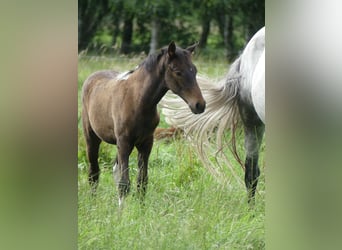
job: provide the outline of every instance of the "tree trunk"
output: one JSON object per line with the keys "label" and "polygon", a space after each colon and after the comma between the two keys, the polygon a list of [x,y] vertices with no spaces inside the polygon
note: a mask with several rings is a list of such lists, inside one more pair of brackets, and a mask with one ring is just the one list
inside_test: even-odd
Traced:
{"label": "tree trunk", "polygon": [[227,49],[227,57],[229,61],[230,61],[236,58],[237,54],[237,50],[234,45],[234,42],[233,37],[234,39],[233,32],[234,28],[233,17],[231,16],[230,15],[227,19],[226,37],[226,44],[225,48]]}
{"label": "tree trunk", "polygon": [[79,1],[78,8],[78,50],[80,51],[87,48],[90,44],[92,39],[96,33],[103,19],[109,12],[108,1],[104,0],[99,2],[93,1]]}
{"label": "tree trunk", "polygon": [[202,22],[202,31],[199,43],[200,48],[205,48],[207,44],[207,40],[210,32],[210,18],[206,17],[208,18],[204,18],[204,20]]}
{"label": "tree trunk", "polygon": [[229,17],[228,15],[224,15],[223,18],[223,36],[224,46],[226,49],[230,49],[228,47],[228,37],[229,33],[228,29],[229,25]]}
{"label": "tree trunk", "polygon": [[119,18],[115,17],[113,19],[113,26],[114,26],[113,30],[112,43],[112,47],[115,47],[117,39],[117,38],[119,35],[120,30],[119,27],[119,20],[120,22]]}
{"label": "tree trunk", "polygon": [[150,54],[155,52],[157,50],[158,46],[158,41],[159,25],[158,20],[157,22],[156,18],[153,18],[152,22],[151,23],[151,33],[150,50]]}
{"label": "tree trunk", "polygon": [[127,14],[124,19],[124,24],[122,38],[122,42],[120,52],[124,54],[128,54],[131,50],[132,41],[133,29],[133,19],[134,15],[132,14]]}
{"label": "tree trunk", "polygon": [[79,18],[78,37],[78,50],[80,51],[87,48],[91,41],[91,40],[95,34],[100,22],[99,19],[93,20],[93,16],[85,15],[81,17],[83,18]]}

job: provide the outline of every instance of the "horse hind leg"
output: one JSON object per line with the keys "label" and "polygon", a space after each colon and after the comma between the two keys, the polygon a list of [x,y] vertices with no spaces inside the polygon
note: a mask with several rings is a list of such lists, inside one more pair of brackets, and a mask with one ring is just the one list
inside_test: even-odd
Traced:
{"label": "horse hind leg", "polygon": [[259,151],[264,131],[264,124],[251,127],[245,127],[245,147],[246,151],[245,170],[245,182],[248,194],[248,202],[253,203],[258,182],[258,178],[260,174],[260,170],[258,165],[259,155]]}
{"label": "horse hind leg", "polygon": [[86,143],[86,148],[87,156],[89,163],[89,168],[88,179],[89,183],[92,188],[93,191],[95,191],[97,187],[99,179],[100,171],[98,161],[98,156],[101,140],[95,133],[87,123],[88,122],[84,122],[83,124]]}
{"label": "horse hind leg", "polygon": [[244,125],[245,141],[246,158],[245,163],[245,184],[247,189],[248,197],[248,203],[253,203],[258,182],[258,178],[260,174],[260,170],[258,165],[259,153],[260,148],[264,133],[265,126],[256,113],[254,109],[240,102],[239,109],[242,121]]}
{"label": "horse hind leg", "polygon": [[90,164],[89,167],[88,180],[90,184],[94,191],[96,190],[99,180],[100,171],[98,163],[98,157],[99,147],[101,142],[102,141],[98,138],[93,137],[87,145],[88,159]]}

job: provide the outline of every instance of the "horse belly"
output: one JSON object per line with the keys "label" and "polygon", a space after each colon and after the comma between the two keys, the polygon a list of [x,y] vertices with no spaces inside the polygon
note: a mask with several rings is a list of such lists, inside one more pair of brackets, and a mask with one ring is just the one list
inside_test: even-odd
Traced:
{"label": "horse belly", "polygon": [[264,50],[258,62],[253,75],[252,86],[252,99],[254,107],[260,119],[265,123],[265,50]]}
{"label": "horse belly", "polygon": [[111,108],[111,103],[110,98],[103,96],[99,101],[96,97],[91,99],[88,112],[89,112],[89,121],[91,126],[93,130],[100,139],[108,143],[112,144],[116,144],[115,127],[112,115]]}
{"label": "horse belly", "polygon": [[108,117],[107,116],[107,120],[104,116],[96,115],[90,117],[90,124],[93,130],[96,134],[101,140],[111,144],[116,144],[116,139],[114,131],[114,126],[112,120],[112,118]]}
{"label": "horse belly", "polygon": [[256,33],[247,45],[241,56],[240,75],[241,73],[240,92],[240,96],[243,101],[251,105],[253,104],[252,90],[253,86],[253,79],[254,75],[257,70],[256,69],[258,63],[265,49],[265,29],[263,28]]}

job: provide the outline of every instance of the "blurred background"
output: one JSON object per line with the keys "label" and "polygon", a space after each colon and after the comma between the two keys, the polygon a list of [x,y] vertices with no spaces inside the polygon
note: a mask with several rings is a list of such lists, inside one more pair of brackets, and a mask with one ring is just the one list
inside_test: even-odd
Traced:
{"label": "blurred background", "polygon": [[97,54],[112,53],[128,54],[145,52],[146,54],[168,44],[174,40],[178,46],[185,47],[198,41],[201,53],[212,57],[225,55],[228,60],[232,60],[239,52],[256,31],[265,25],[265,0],[180,0],[176,2],[169,0],[149,0],[145,1],[131,0],[78,0],[78,51]]}

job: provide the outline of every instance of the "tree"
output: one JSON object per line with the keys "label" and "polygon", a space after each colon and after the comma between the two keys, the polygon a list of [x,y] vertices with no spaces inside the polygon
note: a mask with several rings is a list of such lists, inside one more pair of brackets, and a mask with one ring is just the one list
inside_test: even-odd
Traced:
{"label": "tree", "polygon": [[114,46],[116,44],[118,36],[119,36],[120,32],[120,22],[122,18],[123,8],[123,1],[121,0],[111,0],[110,3],[111,10],[109,15],[110,25],[112,33],[112,46]]}
{"label": "tree", "polygon": [[108,13],[110,9],[108,0],[97,0],[99,1],[91,0],[79,0],[78,3],[78,46],[79,50],[86,49],[89,45],[96,32],[99,28],[101,24],[103,19]]}
{"label": "tree", "polygon": [[201,48],[205,48],[207,45],[207,41],[210,31],[211,19],[212,21],[213,15],[213,9],[214,5],[213,1],[208,1],[202,0],[198,2],[197,6],[199,6],[199,18],[201,26],[201,33],[200,37],[199,46]]}
{"label": "tree", "polygon": [[215,20],[217,21],[219,29],[221,35],[223,40],[223,44],[225,49],[225,53],[228,59],[229,60],[230,60],[234,59],[237,55],[239,49],[238,47],[234,42],[234,33],[233,35],[234,27],[234,18],[237,14],[238,13],[236,5],[239,2],[235,1],[221,0],[222,1],[217,1],[215,7]]}
{"label": "tree", "polygon": [[122,38],[122,42],[120,52],[124,54],[128,54],[131,50],[132,45],[133,29],[133,20],[135,16],[136,11],[136,4],[137,4],[135,0],[127,0],[123,2],[123,23]]}
{"label": "tree", "polygon": [[202,28],[201,32],[200,45],[201,48],[205,48],[207,45],[207,41],[210,34],[210,28],[212,20],[216,21],[222,40],[222,45],[225,49],[225,53],[230,60],[236,56],[238,48],[234,42],[234,17],[238,14],[238,10],[236,6],[239,2],[235,0],[198,0],[194,2],[198,9],[200,23]]}
{"label": "tree", "polygon": [[246,41],[250,40],[250,39],[259,29],[265,25],[265,1],[263,0],[244,0],[242,1],[241,1],[239,6],[241,11],[245,27],[246,32],[245,33],[246,37]]}
{"label": "tree", "polygon": [[[150,34],[149,53],[155,52],[163,41],[162,35],[163,35],[170,30],[170,24],[174,21],[173,16],[173,5],[172,1],[168,0],[161,1],[157,0],[146,0],[144,6],[145,13],[147,13],[146,20],[149,25],[150,29]],[[179,0],[178,6],[180,2]]]}
{"label": "tree", "polygon": [[[234,58],[255,32],[263,26],[265,22],[264,0],[180,0],[176,2],[169,0],[147,0],[143,1],[133,0],[79,0],[79,11],[78,15],[79,23],[79,50],[89,48],[96,37],[96,42],[114,46],[120,40],[120,52],[125,54],[137,51],[153,52],[161,46],[169,44],[172,39],[180,46],[184,47],[196,41],[200,41],[200,47],[205,48],[210,46],[214,49],[224,49],[229,59]],[[217,37],[216,30],[220,31]]]}

